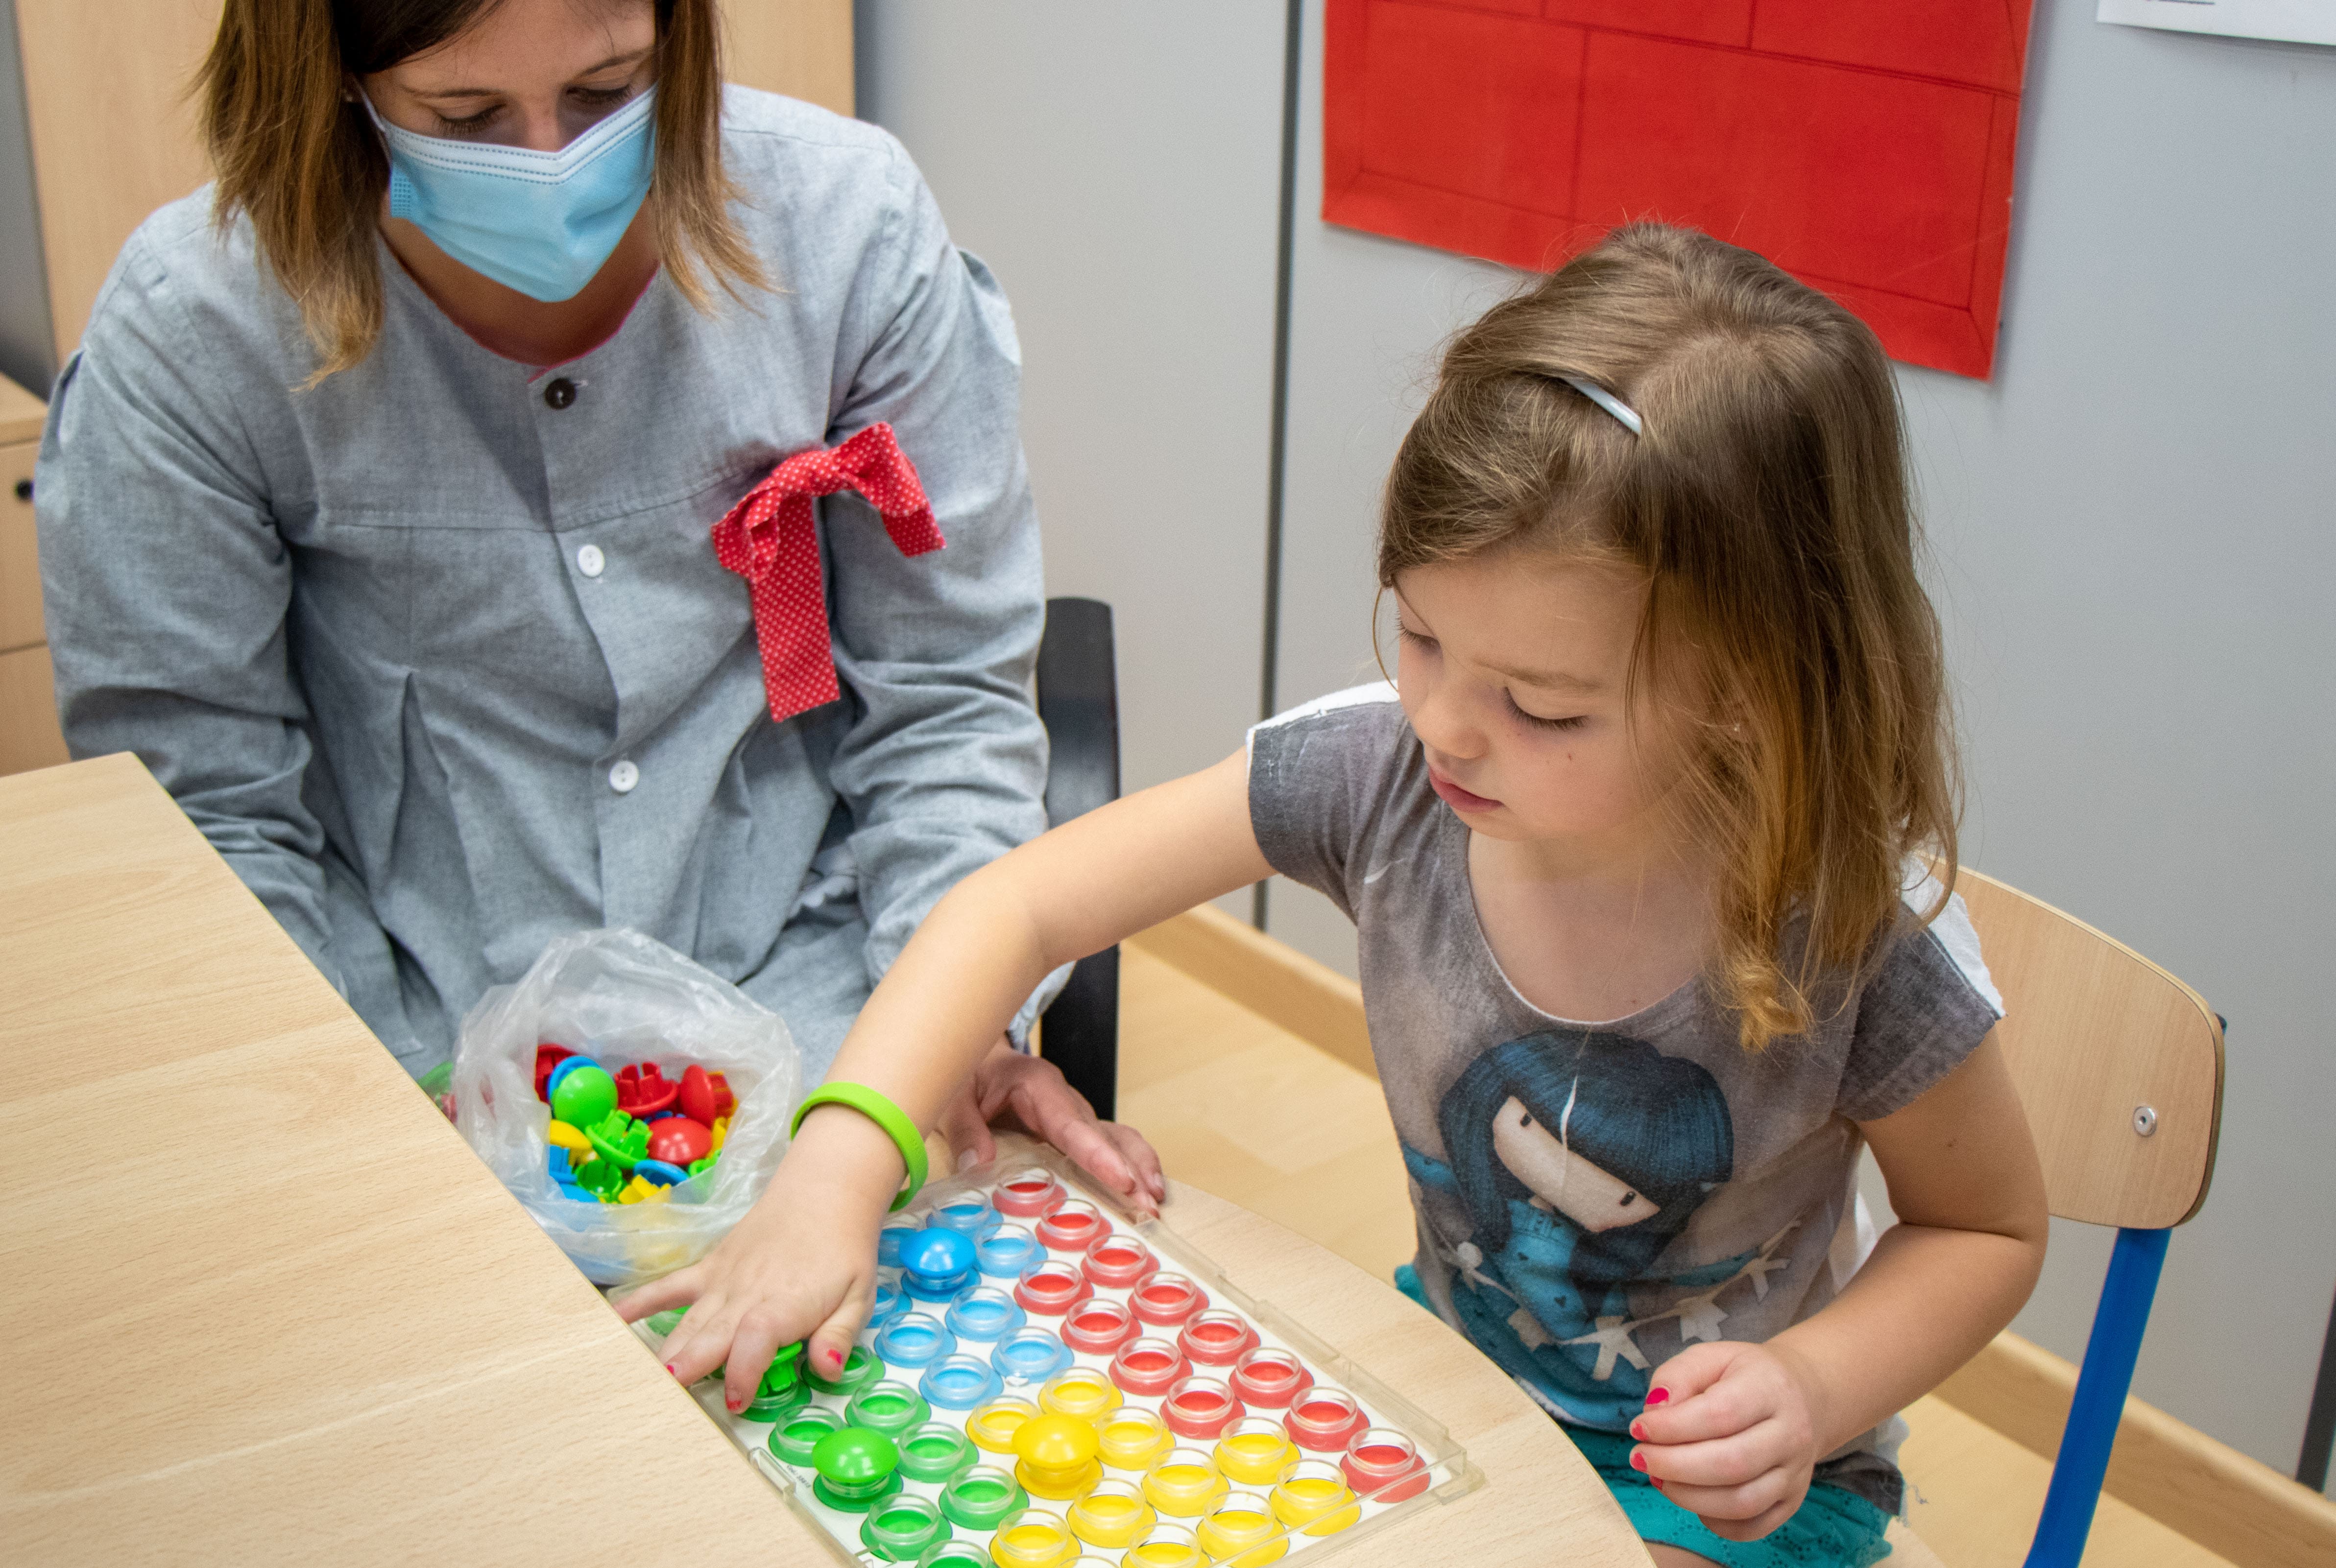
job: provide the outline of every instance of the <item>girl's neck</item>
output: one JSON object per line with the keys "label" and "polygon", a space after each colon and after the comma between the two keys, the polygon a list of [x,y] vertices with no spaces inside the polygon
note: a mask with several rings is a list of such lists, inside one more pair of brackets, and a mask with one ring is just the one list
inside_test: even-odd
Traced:
{"label": "girl's neck", "polygon": [[572,361],[599,345],[616,332],[656,274],[659,259],[650,204],[645,201],[606,263],[580,292],[567,301],[540,302],[487,277],[447,256],[418,227],[405,220],[384,218],[381,230],[394,256],[431,302],[464,333],[491,352],[530,367],[546,367]]}
{"label": "girl's neck", "polygon": [[1650,1005],[1693,979],[1710,956],[1712,932],[1710,867],[1667,835],[1654,833],[1601,841],[1510,841],[1472,833],[1469,849],[1470,881],[1478,917],[1493,953],[1520,995],[1539,1009],[1558,1018],[1591,1022],[1617,1021]]}

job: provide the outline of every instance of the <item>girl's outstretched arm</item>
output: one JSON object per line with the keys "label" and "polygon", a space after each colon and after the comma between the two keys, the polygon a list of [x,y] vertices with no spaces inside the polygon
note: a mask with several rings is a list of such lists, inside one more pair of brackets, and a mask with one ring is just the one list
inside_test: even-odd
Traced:
{"label": "girl's outstretched arm", "polygon": [[1992,1033],[1964,1062],[1905,1108],[1861,1126],[1885,1177],[1898,1220],[1835,1302],[1764,1344],[1698,1344],[1672,1358],[1655,1371],[1645,1413],[1633,1423],[1634,1463],[1723,1538],[1751,1541],[1777,1527],[1799,1506],[1816,1461],[1932,1389],[2008,1324],[2033,1288],[2044,1254],[2048,1224],[2042,1176],[2021,1106]]}
{"label": "girl's outstretched arm", "polygon": [[[964,879],[933,909],[861,1011],[828,1076],[885,1094],[920,1128],[929,1128],[1033,989],[1056,967],[1101,950],[1173,915],[1271,875],[1251,827],[1245,751],[1205,770],[1117,801],[1067,823]],[[667,1341],[667,1369],[686,1384],[725,1364],[725,1401],[734,1411],[748,1400],[776,1349],[808,1336],[811,1365],[823,1374],[842,1366],[872,1302],[875,1234],[905,1172],[898,1148],[876,1124],[849,1108],[822,1104],[810,1114],[755,1208],[703,1261],[626,1297],[619,1309],[628,1321],[685,1302],[695,1304]],[[1132,1200],[1149,1204],[1130,1174]]]}

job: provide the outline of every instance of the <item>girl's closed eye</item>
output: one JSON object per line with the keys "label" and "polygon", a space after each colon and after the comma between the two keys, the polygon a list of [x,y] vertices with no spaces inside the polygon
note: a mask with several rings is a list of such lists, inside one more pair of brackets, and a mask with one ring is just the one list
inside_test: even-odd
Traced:
{"label": "girl's closed eye", "polygon": [[1552,731],[1564,731],[1576,729],[1588,722],[1588,715],[1583,714],[1558,717],[1550,717],[1533,713],[1520,706],[1513,692],[1504,693],[1513,716],[1534,728]]}

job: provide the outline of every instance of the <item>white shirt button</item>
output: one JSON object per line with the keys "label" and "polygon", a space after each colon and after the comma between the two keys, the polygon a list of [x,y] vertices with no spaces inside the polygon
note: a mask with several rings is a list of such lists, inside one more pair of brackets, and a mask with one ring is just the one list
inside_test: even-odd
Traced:
{"label": "white shirt button", "polygon": [[608,780],[611,789],[619,794],[630,792],[639,781],[639,769],[631,760],[618,761],[609,770]]}
{"label": "white shirt button", "polygon": [[606,557],[598,546],[587,545],[579,549],[576,555],[577,567],[588,577],[596,578],[601,576],[606,566]]}

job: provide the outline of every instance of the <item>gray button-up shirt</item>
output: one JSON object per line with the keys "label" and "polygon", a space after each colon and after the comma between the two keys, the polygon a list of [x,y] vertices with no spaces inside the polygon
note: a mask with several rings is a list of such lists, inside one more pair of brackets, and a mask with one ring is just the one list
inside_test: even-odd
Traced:
{"label": "gray button-up shirt", "polygon": [[[208,189],[156,213],[127,243],[55,393],[36,476],[46,615],[67,738],[75,756],[131,749],[400,1059],[417,1074],[449,1053],[460,1018],[488,985],[518,978],[552,936],[599,925],[637,927],[695,958],[786,1017],[815,1082],[863,999],[929,907],[959,877],[1041,829],[1045,740],[1025,692],[1043,615],[1038,537],[1017,434],[1018,349],[1005,300],[980,262],[954,249],[920,177],[890,135],[799,102],[732,88],[725,104],[725,166],[749,202],[738,214],[776,289],[700,316],[660,274],[611,340],[548,373],[491,353],[448,321],[383,249],[386,318],[369,358],[306,391],[315,355],[242,224],[217,235]],[[905,559],[857,497],[818,506],[842,700],[779,724],[769,719],[746,584],[717,565],[707,530],[776,461],[888,420],[923,479],[948,547]]]}

